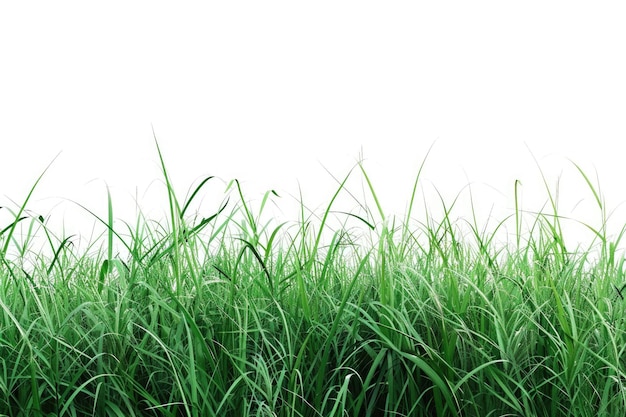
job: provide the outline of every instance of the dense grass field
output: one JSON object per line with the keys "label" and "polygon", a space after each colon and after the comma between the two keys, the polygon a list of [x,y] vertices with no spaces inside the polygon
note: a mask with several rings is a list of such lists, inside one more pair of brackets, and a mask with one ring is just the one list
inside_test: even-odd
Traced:
{"label": "dense grass field", "polygon": [[[593,248],[571,251],[564,239],[554,194],[547,190],[547,210],[531,216],[516,204],[515,212],[488,230],[470,218],[458,222],[452,215],[453,202],[430,201],[444,210],[438,219],[417,202],[418,173],[405,218],[385,218],[365,168],[359,163],[350,175],[360,175],[375,207],[353,212],[335,211],[335,199],[347,191],[341,178],[335,195],[320,212],[309,211],[302,201],[299,219],[278,223],[263,214],[276,195],[272,190],[252,205],[238,181],[230,183],[224,198],[210,214],[191,210],[213,178],[202,180],[182,202],[176,194],[159,150],[168,197],[169,218],[159,222],[141,217],[116,227],[111,196],[105,218],[94,216],[106,232],[85,250],[77,250],[70,237],[56,235],[43,217],[27,210],[32,193],[17,207],[0,208],[11,220],[0,226],[0,416],[391,416],[622,416],[626,409],[624,263],[617,250],[622,234],[610,240],[603,224],[589,229],[595,236]],[[603,200],[580,169],[600,212],[604,212]],[[504,227],[514,231],[509,242],[493,238]],[[34,247],[34,236],[44,237],[48,254]]]}

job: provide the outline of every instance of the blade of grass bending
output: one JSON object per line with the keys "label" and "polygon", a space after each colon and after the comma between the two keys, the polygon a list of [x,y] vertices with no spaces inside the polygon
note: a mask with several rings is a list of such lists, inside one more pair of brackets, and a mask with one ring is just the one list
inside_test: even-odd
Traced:
{"label": "blade of grass bending", "polygon": [[410,233],[409,230],[409,226],[411,217],[416,194],[417,188],[418,183],[421,176],[422,171],[429,156],[436,142],[433,142],[426,153],[421,163],[415,178],[412,190],[408,209],[406,215],[403,231],[402,238],[402,242],[406,242],[407,238],[406,233]]}
{"label": "blade of grass bending", "polygon": [[[447,235],[452,238],[451,246],[452,246],[453,253],[459,257],[458,246],[458,241],[455,236],[453,231],[452,222],[450,219],[450,215],[460,196],[460,191],[456,196],[451,205],[447,207],[443,197],[437,188],[435,186],[435,190],[439,197],[444,213],[444,218],[436,228],[428,226],[426,231],[429,239],[429,253],[433,253],[433,249],[438,253],[444,267],[448,268],[450,261],[450,255],[447,250],[443,247],[444,243],[444,239]],[[439,232],[442,232],[441,236],[439,236]]]}
{"label": "blade of grass bending", "polygon": [[337,213],[344,214],[349,217],[353,217],[359,220],[365,224],[370,230],[375,230],[375,226],[370,222],[369,222],[362,217],[349,212],[341,211],[334,211],[334,213]]}
{"label": "blade of grass bending", "polygon": [[[23,217],[17,219],[6,227],[0,231],[0,236],[9,230],[13,231],[12,230],[16,225],[18,223],[23,220],[28,218],[27,216],[23,216]],[[10,234],[7,239],[8,240],[10,240],[11,234]]]}
{"label": "blade of grass bending", "polygon": [[270,190],[265,192],[260,206],[259,212],[259,216],[260,216],[264,209],[266,205],[270,195],[271,194],[279,198],[280,198],[280,195],[274,190]]}
{"label": "blade of grass bending", "polygon": [[358,165],[368,185],[371,194],[374,199],[377,208],[382,221],[383,221],[387,218],[386,217],[372,183],[363,165],[362,161],[358,161]]}
{"label": "blade of grass bending", "polygon": [[354,166],[348,173],[335,192],[332,197],[323,214],[314,245],[310,253],[312,255],[306,261],[304,267],[306,267],[309,272],[314,263],[314,258],[318,251],[322,236],[322,232],[325,226],[332,207],[340,192],[344,189],[345,185],[351,174],[354,169]]}
{"label": "blade of grass bending", "polygon": [[[188,200],[181,209],[166,167],[165,161],[153,128],[153,134],[160,162],[168,193],[168,199],[169,203],[173,242],[169,247],[158,256],[159,259],[166,254],[170,254],[172,259],[172,264],[177,291],[182,291],[181,272],[182,265],[179,250],[181,241],[187,241],[192,235],[196,234],[203,228],[225,208],[226,204],[215,214],[207,219],[204,219],[190,231],[186,230],[184,219],[184,215],[189,206],[203,186],[213,177],[211,176],[207,177],[197,186]],[[184,255],[190,265],[189,271],[193,282],[198,284],[198,278],[195,268],[191,266],[193,259],[185,246],[183,249]],[[154,257],[151,261],[153,263]]]}
{"label": "blade of grass bending", "polygon": [[237,238],[244,243],[244,247],[251,251],[261,266],[266,277],[267,278],[268,286],[270,290],[270,294],[273,298],[275,295],[274,286],[273,281],[265,263],[259,253],[256,249],[251,243],[244,239]]}
{"label": "blade of grass bending", "polygon": [[[43,229],[47,236],[48,232],[44,224],[45,220],[40,214],[39,216],[27,215],[28,216],[23,216],[15,221],[19,222],[25,219],[30,218],[31,220],[28,225],[28,229],[25,236],[22,241],[18,242],[14,237],[13,239],[16,244],[16,248],[20,257],[25,257],[29,247],[30,243],[35,236],[35,233],[33,233],[34,226],[36,222],[39,222],[43,228]],[[3,234],[13,226],[13,223],[12,223],[4,229],[0,231],[0,236]],[[7,208],[12,216],[16,216],[11,210]]]}
{"label": "blade of grass bending", "polygon": [[72,235],[63,240],[56,251],[55,250],[54,256],[51,262],[49,267],[47,268],[46,273],[49,274],[51,273],[59,257],[60,252],[70,239],[70,238],[74,236]]}
{"label": "blade of grass bending", "polygon": [[564,242],[562,229],[560,220],[561,218],[558,213],[558,179],[557,182],[557,195],[556,199],[551,191],[543,170],[535,156],[527,145],[532,157],[539,170],[543,182],[548,195],[553,214],[553,224],[549,226],[552,231],[552,234],[554,239],[554,243],[559,246],[559,252],[555,252],[555,256],[558,255],[561,261],[561,265],[563,265],[565,261],[564,257],[567,252]]}
{"label": "blade of grass bending", "polygon": [[284,222],[280,224],[272,231],[272,232],[267,242],[267,244],[265,250],[265,257],[266,261],[268,260],[271,254],[271,248],[272,250],[274,240],[276,240],[278,233],[288,222]]}
{"label": "blade of grass bending", "polygon": [[490,255],[489,250],[498,231],[512,215],[507,216],[497,224],[491,234],[487,236],[487,230],[488,220],[487,222],[482,230],[480,232],[477,218],[472,189],[471,185],[468,185],[468,188],[470,196],[470,201],[472,216],[472,223],[466,220],[473,234],[478,245],[479,252],[487,261],[489,268],[496,271],[498,270],[498,261],[497,256],[503,249],[495,252],[493,257]]}
{"label": "blade of grass bending", "polygon": [[[183,228],[183,242],[188,243],[190,238],[198,234],[209,222],[215,218],[224,210],[228,203],[229,199],[224,203],[217,213],[207,218],[202,219],[199,224],[188,231],[184,220],[184,216],[191,203],[205,184],[215,176],[209,176],[204,179],[195,189],[184,205],[180,215],[180,221]],[[197,287],[201,286],[197,272],[198,268],[195,264],[198,258],[190,253],[187,245],[183,249],[187,263],[187,269],[190,274],[192,282],[194,282]]]}
{"label": "blade of grass bending", "polygon": [[210,176],[206,178],[195,188],[190,197],[184,205],[182,210],[180,214],[181,218],[181,220],[189,206],[203,186],[210,180],[215,177],[214,176]]}
{"label": "blade of grass bending", "polygon": [[585,223],[580,221],[578,222],[590,229],[602,242],[602,255],[609,259],[606,263],[607,271],[611,268],[613,268],[615,263],[615,249],[625,232],[626,226],[622,229],[617,238],[614,242],[608,242],[607,235],[607,225],[610,215],[607,217],[606,209],[599,186],[595,187],[589,178],[578,164],[570,160],[570,161],[576,168],[585,181],[592,193],[601,213],[601,227],[596,229]]}
{"label": "blade of grass bending", "polygon": [[[27,216],[24,216],[20,218],[11,223],[6,227],[4,229],[0,230],[0,236],[12,228],[15,222],[18,222],[23,220],[27,218]],[[0,207],[1,210],[4,207]]]}
{"label": "blade of grass bending", "polygon": [[[229,201],[228,199],[219,209],[216,213],[206,218],[204,218],[195,226],[181,235],[181,239],[177,239],[164,249],[153,255],[148,262],[148,266],[154,265],[158,261],[172,252],[177,244],[194,236],[197,234],[221,213],[226,207]],[[146,253],[140,260],[142,260],[161,245],[168,238],[163,238],[149,249]]]}
{"label": "blade of grass bending", "polygon": [[98,374],[93,376],[88,379],[75,389],[73,393],[69,396],[59,413],[59,417],[64,415],[69,414],[68,411],[70,407],[74,405],[74,399],[80,394],[85,392],[85,388],[90,384],[98,379],[106,377],[114,377],[118,376],[114,374],[110,374],[104,373],[106,374]]}
{"label": "blade of grass bending", "polygon": [[[72,202],[87,212],[107,228],[107,240],[109,244],[109,248],[112,248],[113,235],[114,235],[131,254],[133,253],[133,251],[128,243],[113,229],[112,224],[113,223],[112,216],[112,205],[110,211],[107,215],[107,220],[105,220],[83,205],[75,201],[70,201]],[[109,256],[109,252],[107,249],[107,256]],[[112,249],[110,255],[112,258]],[[108,193],[108,186],[107,191]]]}
{"label": "blade of grass bending", "polygon": [[[10,227],[5,243],[2,248],[0,252],[0,258],[5,258],[12,237],[15,231],[18,222],[22,220],[20,217],[24,211],[33,194],[35,189],[41,180],[52,164],[57,159],[60,154],[60,152],[47,166],[39,176],[29,191],[24,201],[19,208],[15,216],[16,221],[14,221]],[[0,233],[0,235],[5,233],[6,229]]]}
{"label": "blade of grass bending", "polygon": [[244,211],[253,233],[252,237],[255,243],[258,243],[258,238],[259,238],[257,230],[257,225],[253,215],[252,215],[251,211],[246,203],[242,190],[241,186],[238,180],[236,178],[234,181],[236,185],[241,202],[244,208]]}
{"label": "blade of grass bending", "polygon": [[395,225],[389,231],[389,226],[387,220],[372,184],[361,162],[358,163],[359,167],[368,185],[370,192],[373,197],[383,223],[379,238],[378,246],[379,262],[379,270],[378,274],[380,279],[379,284],[380,299],[384,303],[393,304],[394,298],[394,281],[388,276],[387,267],[388,262],[387,258],[389,254],[393,263],[397,258],[396,246],[393,241],[393,233]]}
{"label": "blade of grass bending", "polygon": [[585,173],[580,166],[571,160],[570,161],[577,169],[587,184],[589,188],[592,192],[597,204],[602,211],[604,207],[600,194],[598,193],[588,177]]}
{"label": "blade of grass bending", "polygon": [[181,262],[178,250],[179,246],[179,230],[181,226],[180,216],[181,210],[173,188],[173,186],[169,177],[164,159],[153,128],[153,134],[161,167],[167,190],[170,213],[171,227],[171,235],[174,241],[174,245],[171,247],[172,251],[172,265],[177,291],[181,291],[182,287],[181,282]]}

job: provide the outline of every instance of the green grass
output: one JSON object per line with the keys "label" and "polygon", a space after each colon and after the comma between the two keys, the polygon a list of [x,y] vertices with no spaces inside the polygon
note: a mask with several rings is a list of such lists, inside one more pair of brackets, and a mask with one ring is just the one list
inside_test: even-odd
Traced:
{"label": "green grass", "polygon": [[[265,214],[269,204],[280,198],[275,191],[266,192],[260,201],[248,201],[239,181],[229,183],[224,198],[205,214],[191,211],[213,177],[202,180],[184,201],[179,201],[158,144],[170,218],[158,223],[139,215],[135,223],[116,227],[112,197],[107,193],[106,218],[90,212],[106,232],[85,250],[77,251],[71,237],[56,236],[43,219],[26,208],[40,178],[18,208],[0,208],[11,220],[0,227],[0,415],[5,416],[440,416],[617,416],[626,409],[624,263],[616,251],[624,230],[613,241],[608,237],[606,207],[597,188],[576,164],[601,215],[601,226],[586,225],[598,244],[587,250],[569,251],[563,235],[557,199],[545,180],[549,210],[529,213],[520,206],[518,181],[512,185],[516,210],[490,229],[479,225],[472,202],[470,219],[453,220],[457,202],[425,201],[423,209],[417,210],[417,191],[423,163],[409,197],[409,207],[402,221],[386,216],[367,171],[360,162],[338,185],[327,206],[319,212],[310,211],[302,200],[298,220],[278,224]],[[376,211],[363,202],[351,212],[334,209],[340,196],[351,195],[347,179],[360,175]],[[37,235],[47,241],[49,256],[31,247]],[[499,231],[513,229],[512,242],[497,240]],[[441,207],[442,217],[432,217],[433,206]]]}

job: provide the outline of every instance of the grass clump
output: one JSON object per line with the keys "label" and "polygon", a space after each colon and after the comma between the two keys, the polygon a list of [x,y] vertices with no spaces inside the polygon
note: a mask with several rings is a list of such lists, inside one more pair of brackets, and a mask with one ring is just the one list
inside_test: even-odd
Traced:
{"label": "grass clump", "polygon": [[[168,198],[169,220],[158,224],[141,217],[124,232],[114,227],[113,202],[109,194],[106,219],[93,215],[106,228],[99,250],[94,243],[82,254],[73,249],[71,237],[56,237],[42,218],[25,209],[39,179],[7,225],[0,225],[0,416],[433,416],[619,416],[626,406],[626,376],[624,372],[625,318],[623,263],[615,253],[619,240],[608,241],[605,227],[590,228],[600,243],[600,256],[592,262],[589,251],[567,251],[554,198],[548,189],[552,212],[536,214],[525,233],[515,185],[515,212],[489,232],[473,222],[453,220],[451,207],[441,199],[444,214],[440,220],[428,215],[421,222],[412,218],[418,181],[418,173],[405,220],[400,224],[385,216],[363,164],[357,164],[376,207],[376,216],[364,206],[360,212],[334,212],[335,200],[346,191],[347,175],[322,213],[309,212],[302,201],[299,222],[277,224],[263,216],[267,204],[279,195],[272,190],[264,195],[258,208],[246,200],[240,182],[229,183],[226,196],[205,218],[189,212],[211,177],[204,179],[182,204],[178,200],[159,150]],[[42,233],[53,254],[47,258],[30,249],[35,233]],[[495,234],[514,221],[515,244],[498,243]],[[604,216],[604,203],[584,173],[580,170]]]}

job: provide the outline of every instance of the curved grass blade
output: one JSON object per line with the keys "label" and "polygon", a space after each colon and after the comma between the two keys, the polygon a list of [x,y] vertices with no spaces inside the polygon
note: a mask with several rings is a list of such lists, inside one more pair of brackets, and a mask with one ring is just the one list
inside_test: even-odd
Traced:
{"label": "curved grass blade", "polygon": [[[16,220],[10,226],[6,240],[5,244],[0,251],[0,258],[5,258],[11,239],[19,221],[21,220],[21,216],[32,196],[37,186],[40,182],[45,174],[60,154],[60,152],[48,165],[38,177],[33,185],[30,189],[24,201],[20,206],[15,216]],[[0,234],[1,235],[7,230],[3,230]]]}

